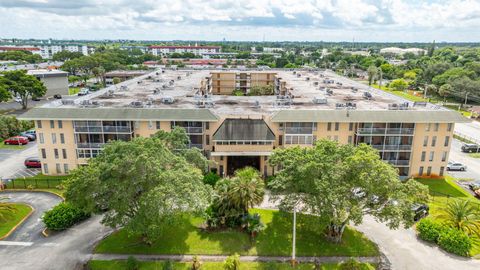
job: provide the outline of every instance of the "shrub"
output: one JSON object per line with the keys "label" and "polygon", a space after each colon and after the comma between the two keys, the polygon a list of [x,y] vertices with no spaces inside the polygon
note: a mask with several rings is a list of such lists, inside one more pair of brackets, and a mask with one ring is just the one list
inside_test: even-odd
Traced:
{"label": "shrub", "polygon": [[133,256],[129,256],[127,260],[126,265],[127,270],[138,270],[140,268],[140,264],[138,260],[134,257]]}
{"label": "shrub", "polygon": [[245,215],[242,219],[243,226],[246,228],[247,232],[249,232],[252,237],[255,237],[257,233],[261,232],[265,227],[265,225],[261,222],[259,213],[252,214],[254,215],[249,214]]}
{"label": "shrub", "polygon": [[451,228],[441,232],[438,238],[438,245],[443,249],[451,253],[456,254],[462,256],[469,256],[469,252],[472,247],[472,241],[466,234],[461,231],[456,229]]}
{"label": "shrub", "polygon": [[363,264],[354,259],[350,259],[340,264],[339,267],[340,270],[360,270],[364,269]]}
{"label": "shrub", "polygon": [[171,260],[167,260],[163,265],[162,270],[173,270],[174,268],[173,262]]}
{"label": "shrub", "polygon": [[213,172],[207,172],[209,173],[205,174],[203,180],[204,184],[207,184],[213,187],[214,187],[218,180],[222,179],[221,178],[220,176]]}
{"label": "shrub", "polygon": [[245,95],[243,91],[241,90],[234,90],[232,93],[233,96],[243,96]]}
{"label": "shrub", "polygon": [[446,229],[443,225],[430,219],[422,219],[417,223],[416,228],[418,232],[418,236],[423,240],[436,243],[440,234],[440,233]]}
{"label": "shrub", "polygon": [[57,231],[66,229],[83,220],[84,220],[90,216],[90,213],[87,213],[80,209],[68,203],[63,202],[65,203],[61,203],[45,213],[42,219],[48,229]]}
{"label": "shrub", "polygon": [[199,270],[201,267],[201,263],[198,257],[199,256],[195,256],[193,257],[192,268],[190,269],[195,270]]}
{"label": "shrub", "polygon": [[226,270],[239,270],[240,268],[240,257],[238,254],[234,254],[226,258],[226,259],[224,262],[223,268]]}

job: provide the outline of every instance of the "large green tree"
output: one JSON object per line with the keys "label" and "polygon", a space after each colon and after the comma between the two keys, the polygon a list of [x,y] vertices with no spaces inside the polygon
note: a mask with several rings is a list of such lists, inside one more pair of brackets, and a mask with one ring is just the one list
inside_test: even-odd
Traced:
{"label": "large green tree", "polygon": [[291,210],[295,207],[300,211],[320,216],[324,221],[318,225],[320,229],[324,229],[327,237],[335,242],[340,242],[345,226],[350,223],[358,224],[362,222],[364,215],[370,214],[379,221],[384,222],[391,228],[397,228],[402,224],[406,227],[413,225],[413,216],[412,207],[414,203],[427,201],[428,193],[426,187],[414,181],[401,182],[398,178],[397,170],[387,163],[381,160],[377,151],[370,146],[363,144],[356,147],[352,145],[340,145],[335,142],[327,140],[320,140],[311,148],[295,147],[275,150],[269,161],[274,166],[278,166],[282,169],[277,173],[270,186],[276,197],[281,200],[281,208]]}
{"label": "large green tree", "polygon": [[107,144],[100,155],[90,160],[89,165],[73,171],[67,186],[66,197],[68,201],[87,211],[95,211],[99,209],[107,210],[102,221],[106,225],[113,227],[123,227],[132,234],[143,236],[145,241],[150,242],[161,236],[161,223],[174,221],[184,213],[201,212],[209,205],[210,197],[210,188],[202,183],[203,176],[201,170],[187,161],[182,152],[172,148],[170,143],[161,139],[161,135],[150,138],[136,138],[129,142],[116,141]]}
{"label": "large green tree", "polygon": [[31,75],[26,74],[26,70],[17,70],[13,71],[7,71],[3,73],[3,78],[0,79],[0,88],[4,88],[11,92],[15,96],[20,97],[21,101],[22,108],[26,109],[28,105],[28,98],[33,97],[39,97],[44,96],[47,90],[43,83],[35,77]]}

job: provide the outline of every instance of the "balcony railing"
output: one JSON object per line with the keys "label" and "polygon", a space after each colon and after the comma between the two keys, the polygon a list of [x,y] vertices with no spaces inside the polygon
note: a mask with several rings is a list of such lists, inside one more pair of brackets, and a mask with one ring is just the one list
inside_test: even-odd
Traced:
{"label": "balcony railing", "polygon": [[131,133],[132,131],[131,127],[125,126],[76,126],[74,129],[75,132],[80,133],[127,133]]}
{"label": "balcony railing", "polygon": [[413,134],[414,129],[412,128],[360,128],[357,130],[357,134],[377,134],[381,135],[386,134],[404,134],[408,135]]}
{"label": "balcony railing", "polygon": [[201,144],[189,144],[189,148],[194,148],[203,149],[203,145]]}
{"label": "balcony railing", "polygon": [[77,148],[103,148],[105,144],[106,143],[77,143]]}
{"label": "balcony railing", "polygon": [[400,166],[408,166],[410,161],[408,160],[384,160],[387,162],[393,165]]}
{"label": "balcony railing", "polygon": [[285,134],[312,134],[313,132],[313,128],[311,127],[286,127],[285,130]]}

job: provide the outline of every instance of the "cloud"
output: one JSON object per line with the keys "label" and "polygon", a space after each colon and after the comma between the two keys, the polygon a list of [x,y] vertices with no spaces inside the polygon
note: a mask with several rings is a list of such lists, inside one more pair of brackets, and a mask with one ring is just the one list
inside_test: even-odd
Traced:
{"label": "cloud", "polygon": [[[35,36],[77,38],[100,37],[111,38],[114,34],[116,38],[148,39],[149,31],[151,36],[160,36],[166,39],[174,39],[189,33],[209,39],[220,39],[225,36],[243,37],[262,36],[262,30],[273,36],[290,35],[282,38],[286,40],[298,39],[310,40],[314,37],[344,36],[347,41],[353,36],[374,37],[387,33],[417,33],[430,34],[417,37],[421,39],[433,34],[439,35],[438,39],[449,40],[480,26],[480,0],[434,0],[424,1],[402,0],[245,0],[115,0],[0,0],[0,36],[27,37],[31,32]],[[469,35],[468,39],[473,39],[475,35]]]}

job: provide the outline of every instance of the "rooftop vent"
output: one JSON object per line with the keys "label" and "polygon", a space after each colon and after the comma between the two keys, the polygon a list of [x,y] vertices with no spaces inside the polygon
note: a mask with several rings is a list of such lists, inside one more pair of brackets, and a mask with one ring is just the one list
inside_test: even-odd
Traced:
{"label": "rooftop vent", "polygon": [[313,84],[314,86],[318,86],[319,84],[318,80],[317,82],[316,80]]}
{"label": "rooftop vent", "polygon": [[337,85],[341,86],[344,85],[340,82],[336,82]]}
{"label": "rooftop vent", "polygon": [[177,76],[177,80],[181,80],[182,77],[181,76]]}
{"label": "rooftop vent", "polygon": [[388,109],[391,110],[408,110],[409,104],[408,102],[404,102],[406,103],[396,104],[398,103],[388,104]]}
{"label": "rooftop vent", "polygon": [[318,97],[314,97],[313,99],[313,103],[316,104],[327,104],[327,100],[326,98]]}
{"label": "rooftop vent", "polygon": [[310,77],[307,77],[305,78],[307,82],[308,81],[310,80]]}
{"label": "rooftop vent", "polygon": [[351,91],[354,93],[358,92],[358,89],[354,87],[351,87]]}
{"label": "rooftop vent", "polygon": [[61,100],[62,105],[74,105],[74,100],[64,99]]}
{"label": "rooftop vent", "polygon": [[143,102],[139,101],[132,101],[130,104],[130,106],[135,108],[139,108],[143,107]]}
{"label": "rooftop vent", "polygon": [[333,96],[333,90],[326,88],[326,90],[325,90],[327,95],[331,96],[332,94]]}
{"label": "rooftop vent", "polygon": [[176,101],[175,100],[174,98],[169,96],[166,96],[161,98],[161,102],[165,104],[172,104]]}
{"label": "rooftop vent", "polygon": [[344,104],[342,103],[336,103],[336,109],[356,109],[357,107],[355,103],[348,102]]}
{"label": "rooftop vent", "polygon": [[260,102],[257,100],[255,100],[253,107],[256,108],[260,108],[261,106],[260,107]]}
{"label": "rooftop vent", "polygon": [[127,91],[128,89],[129,88],[125,85],[122,85],[120,88],[121,91]]}

